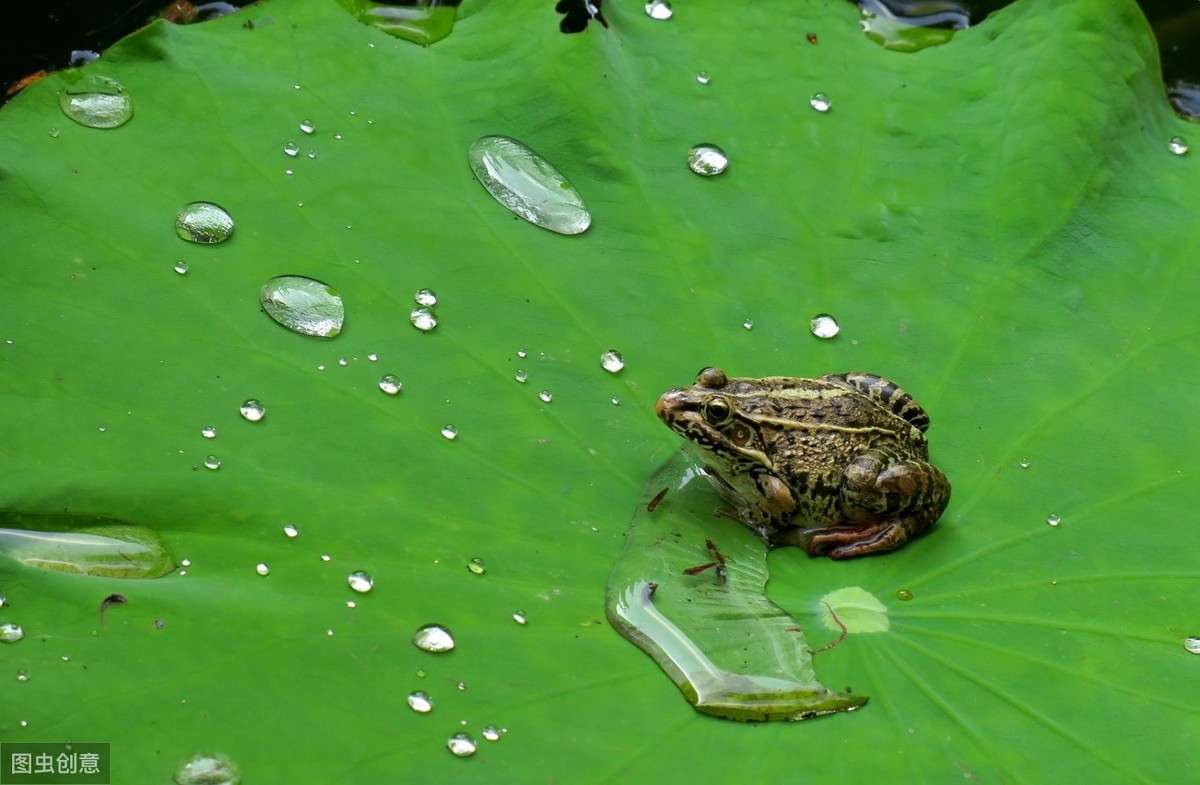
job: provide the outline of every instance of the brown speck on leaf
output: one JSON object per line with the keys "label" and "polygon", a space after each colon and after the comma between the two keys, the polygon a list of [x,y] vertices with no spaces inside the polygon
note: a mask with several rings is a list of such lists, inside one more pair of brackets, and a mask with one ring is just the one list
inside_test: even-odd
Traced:
{"label": "brown speck on leaf", "polygon": [[40,69],[18,80],[9,86],[5,92],[5,96],[11,96],[22,90],[26,87],[40,80],[46,76],[48,72],[44,69]]}
{"label": "brown speck on leaf", "polygon": [[647,512],[653,512],[661,502],[669,490],[669,487],[665,487],[654,496],[648,503],[646,507]]}
{"label": "brown speck on leaf", "polygon": [[818,44],[818,37],[816,33],[809,32],[806,36],[808,42],[814,45]]}

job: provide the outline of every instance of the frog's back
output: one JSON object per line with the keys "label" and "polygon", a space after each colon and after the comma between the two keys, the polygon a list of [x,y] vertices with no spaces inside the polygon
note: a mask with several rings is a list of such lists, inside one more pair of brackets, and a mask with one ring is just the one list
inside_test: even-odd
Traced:
{"label": "frog's back", "polygon": [[923,432],[928,428],[930,420],[927,414],[911,395],[893,381],[873,374],[855,372],[842,374],[827,374],[820,379],[829,384],[856,391],[889,412],[901,418]]}

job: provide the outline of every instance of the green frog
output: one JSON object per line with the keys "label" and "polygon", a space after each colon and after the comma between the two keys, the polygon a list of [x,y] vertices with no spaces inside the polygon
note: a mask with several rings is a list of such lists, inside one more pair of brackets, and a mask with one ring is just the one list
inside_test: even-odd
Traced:
{"label": "green frog", "polygon": [[733,514],[772,545],[798,545],[810,554],[842,559],[893,550],[926,530],[942,515],[950,498],[950,485],[945,475],[929,461],[925,432],[930,422],[927,414],[908,393],[890,380],[867,373],[828,374],[817,378],[782,377],[728,378],[720,368],[705,368],[691,387],[669,390],[659,398],[655,411],[667,426],[687,440],[699,456],[710,481],[733,508]]}

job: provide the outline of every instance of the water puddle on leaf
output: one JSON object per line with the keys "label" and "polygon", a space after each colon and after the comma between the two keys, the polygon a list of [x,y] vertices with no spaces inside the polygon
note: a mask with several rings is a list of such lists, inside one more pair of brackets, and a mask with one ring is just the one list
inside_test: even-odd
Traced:
{"label": "water puddle on leaf", "polygon": [[453,29],[460,0],[400,0],[396,2],[385,3],[366,0],[339,0],[340,4],[360,22],[379,29],[393,36],[423,45],[432,44],[448,36]]}
{"label": "water puddle on leaf", "polygon": [[553,165],[519,141],[505,136],[483,136],[471,144],[468,156],[472,171],[491,196],[514,213],[533,224],[564,235],[577,235],[587,230],[592,219],[578,192]]}
{"label": "water puddle on leaf", "polygon": [[69,70],[62,73],[64,86],[58,95],[60,108],[69,118],[83,126],[100,129],[110,129],[119,127],[129,121],[133,114],[132,100],[121,83],[109,77]]}
{"label": "water puddle on leaf", "polygon": [[340,333],[344,320],[344,304],[339,294],[325,283],[302,276],[287,275],[274,277],[264,284],[260,293],[260,301],[264,310],[274,321],[295,332],[315,337],[334,338]]}
{"label": "water puddle on leaf", "polygon": [[798,621],[766,598],[767,546],[743,525],[712,516],[720,498],[686,454],[680,452],[651,478],[632,520],[623,552],[609,577],[606,601],[607,616],[616,629],[655,660],[699,712],[741,721],[800,720],[861,707],[868,698],[829,690],[816,679],[811,651]]}
{"label": "water puddle on leaf", "polygon": [[147,528],[109,519],[62,515],[37,515],[8,512],[0,515],[0,554],[30,567],[74,574],[115,578],[157,578],[175,570],[175,562],[167,547],[158,534]]}

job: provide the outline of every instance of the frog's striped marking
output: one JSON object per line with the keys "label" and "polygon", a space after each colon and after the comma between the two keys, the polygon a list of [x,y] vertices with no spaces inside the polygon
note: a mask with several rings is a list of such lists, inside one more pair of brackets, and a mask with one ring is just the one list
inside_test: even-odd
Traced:
{"label": "frog's striped marking", "polygon": [[892,381],[876,375],[864,373],[827,374],[821,378],[835,384],[847,385],[880,404],[889,411],[905,420],[923,432],[929,427],[930,420],[927,414],[912,396]]}

